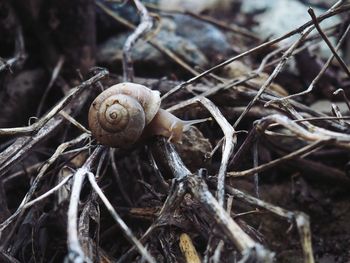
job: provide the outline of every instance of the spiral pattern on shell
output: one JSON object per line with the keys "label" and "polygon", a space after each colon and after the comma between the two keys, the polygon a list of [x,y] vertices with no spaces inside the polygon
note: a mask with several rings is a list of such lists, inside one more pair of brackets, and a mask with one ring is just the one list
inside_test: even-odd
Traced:
{"label": "spiral pattern on shell", "polygon": [[101,93],[93,102],[90,108],[88,118],[90,130],[99,143],[113,147],[126,147],[136,142],[141,135],[145,127],[155,116],[160,106],[160,96],[158,91],[153,91],[142,85],[131,83],[120,83],[109,88]]}

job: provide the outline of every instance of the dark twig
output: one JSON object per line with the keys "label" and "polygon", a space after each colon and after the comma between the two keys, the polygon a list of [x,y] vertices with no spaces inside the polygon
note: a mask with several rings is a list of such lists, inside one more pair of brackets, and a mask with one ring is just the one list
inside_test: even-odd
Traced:
{"label": "dark twig", "polygon": [[233,32],[241,35],[248,38],[259,41],[260,40],[258,36],[244,28],[242,28],[236,25],[232,24],[228,25],[221,21],[209,16],[199,15],[195,13],[188,11],[182,12],[184,11],[172,10],[164,10],[157,6],[158,5],[150,4],[145,4],[147,7],[161,12],[164,13],[176,14],[176,13],[180,14],[184,14],[192,17],[212,24],[225,30]]}
{"label": "dark twig", "polygon": [[[253,164],[255,170],[258,167],[259,163],[258,143],[258,141],[257,139],[254,143],[253,152]],[[258,198],[259,198],[259,176],[258,171],[255,171],[254,174],[254,183],[255,193]]]}
{"label": "dark twig", "polygon": [[188,11],[184,13],[187,14],[199,20],[201,20],[212,24],[225,30],[233,32],[256,41],[261,41],[259,37],[253,33],[249,31],[243,27],[240,27],[234,24],[229,24],[224,23],[221,21],[209,16],[203,15],[201,15],[191,12]]}
{"label": "dark twig", "polygon": [[343,60],[339,55],[328,38],[325,34],[321,28],[314,12],[312,8],[311,7],[308,9],[308,13],[309,13],[316,28],[319,33],[328,46],[332,52],[334,56],[338,61],[340,65],[348,76],[350,77],[350,71],[349,69]]}
{"label": "dark twig", "polygon": [[49,93],[51,89],[57,78],[58,77],[64,63],[64,56],[60,56],[58,61],[55,67],[52,72],[50,81],[44,93],[41,98],[39,105],[37,109],[36,116],[39,117],[42,111],[42,109]]}
{"label": "dark twig", "polygon": [[130,199],[125,190],[125,188],[121,179],[120,176],[116,163],[115,156],[115,149],[111,148],[109,151],[109,154],[112,168],[114,177],[115,177],[119,190],[122,196],[129,206],[132,207],[133,205],[132,201]]}
{"label": "dark twig", "polygon": [[335,116],[339,119],[339,123],[342,125],[345,125],[345,120],[344,122],[343,117],[338,106],[336,104],[332,103],[331,106],[332,111]]}

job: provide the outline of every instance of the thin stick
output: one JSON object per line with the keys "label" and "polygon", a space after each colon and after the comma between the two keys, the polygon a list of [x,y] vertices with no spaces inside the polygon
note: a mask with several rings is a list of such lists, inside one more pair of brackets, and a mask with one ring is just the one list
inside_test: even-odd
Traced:
{"label": "thin stick", "polygon": [[295,220],[298,230],[302,246],[303,247],[304,263],[314,263],[314,259],[313,252],[311,237],[310,223],[309,216],[302,212],[299,212],[295,213]]}
{"label": "thin stick", "polygon": [[199,20],[200,20],[211,23],[212,24],[225,30],[226,30],[239,34],[243,36],[257,41],[261,41],[259,37],[253,33],[247,30],[243,27],[242,28],[236,25],[232,24],[229,25],[224,23],[221,21],[209,16],[204,15],[200,15],[189,11],[185,11],[187,12],[183,13],[191,16]]}
{"label": "thin stick", "polygon": [[48,191],[38,197],[27,203],[23,206],[23,210],[24,210],[32,206],[38,202],[46,198],[54,193],[67,183],[73,176],[73,174],[69,174],[71,175],[66,176],[61,182],[52,188]]}
{"label": "thin stick", "polygon": [[144,5],[148,6],[146,7],[162,12],[160,13],[181,14],[191,16],[196,19],[211,23],[212,24],[223,29],[230,31],[255,40],[260,40],[258,36],[257,36],[253,33],[245,29],[233,24],[228,25],[212,17],[201,15],[199,15],[189,11],[184,11],[186,12],[175,10],[164,10],[154,4],[148,4],[150,3]]}
{"label": "thin stick", "polygon": [[40,115],[44,104],[51,89],[57,78],[58,77],[63,65],[65,60],[64,56],[60,56],[56,65],[51,75],[51,78],[49,83],[44,93],[41,98],[39,105],[37,109],[36,116],[39,117]]}
{"label": "thin stick", "polygon": [[257,129],[264,131],[269,125],[273,123],[277,123],[283,126],[288,129],[296,135],[304,139],[309,141],[328,140],[333,140],[337,141],[335,143],[339,142],[343,142],[350,143],[350,135],[332,131],[309,124],[311,132],[298,124],[287,117],[279,114],[274,114],[259,120],[257,125]]}
{"label": "thin stick", "polygon": [[96,192],[99,196],[105,205],[107,209],[120,228],[121,228],[124,234],[127,238],[137,249],[144,258],[150,263],[156,263],[155,259],[151,256],[147,250],[140,242],[135,236],[129,228],[118,214],[100,188],[96,182],[94,175],[90,172],[88,172],[88,178],[90,182],[91,185]]}
{"label": "thin stick", "polygon": [[300,38],[292,45],[290,47],[283,55],[279,63],[275,68],[271,75],[269,77],[264,83],[258,91],[254,98],[250,101],[246,108],[242,113],[237,119],[233,126],[235,129],[239,124],[240,122],[246,115],[252,107],[260,97],[263,92],[271,85],[273,81],[284,67],[286,64],[288,60],[292,55],[294,51],[313,29],[312,25],[303,31]]}
{"label": "thin stick", "polygon": [[63,110],[61,110],[59,114],[62,116],[68,121],[76,127],[81,131],[84,133],[92,135],[91,134],[91,132],[75,119],[68,114]]}
{"label": "thin stick", "polygon": [[350,103],[349,99],[346,94],[342,88],[337,89],[333,94],[336,95],[338,95],[340,93],[341,93],[346,104],[349,111],[350,111]]}
{"label": "thin stick", "polygon": [[77,225],[78,215],[78,204],[79,202],[81,189],[86,175],[89,169],[83,168],[79,168],[74,175],[74,179],[69,206],[68,212],[67,235],[68,251],[69,249],[68,257],[71,262],[77,262],[82,263],[86,261],[91,262],[93,261],[87,258],[81,246],[79,241]]}
{"label": "thin stick", "polygon": [[131,207],[133,207],[133,204],[126,192],[125,189],[125,188],[120,177],[120,175],[116,164],[115,157],[115,149],[111,148],[110,147],[109,153],[113,174],[116,180],[116,182],[117,184],[122,197],[123,197],[127,204]]}
{"label": "thin stick", "polygon": [[[253,164],[254,168],[257,168],[259,163],[258,143],[258,140],[257,139],[254,143],[253,149]],[[255,171],[254,174],[254,184],[255,194],[259,199],[259,171]]]}
{"label": "thin stick", "polygon": [[228,172],[227,175],[229,177],[238,177],[254,175],[256,173],[265,171],[268,169],[280,164],[284,162],[298,157],[313,150],[313,149],[317,148],[321,145],[325,144],[325,141],[317,141],[310,144],[282,157],[271,161],[267,163],[244,171],[234,172]]}

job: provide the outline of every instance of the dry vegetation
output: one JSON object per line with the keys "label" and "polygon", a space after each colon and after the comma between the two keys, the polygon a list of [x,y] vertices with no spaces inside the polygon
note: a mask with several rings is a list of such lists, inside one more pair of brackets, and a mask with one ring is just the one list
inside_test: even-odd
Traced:
{"label": "dry vegetation", "polygon": [[[240,12],[240,1],[225,1],[226,5],[215,8],[209,5],[188,10],[166,11],[150,1],[59,0],[41,1],[2,0],[0,4],[0,141],[0,262],[126,262],[275,262],[346,262],[350,259],[349,196],[350,103],[348,99],[350,83],[349,57],[350,3],[340,0],[332,6],[324,1],[301,1],[328,8],[317,17],[312,8],[304,7],[310,21],[276,38],[263,39],[251,30],[255,22],[253,18]],[[87,115],[90,103],[101,91],[112,85],[124,81],[135,82],[160,91],[163,108],[184,119],[208,119],[185,133],[181,144],[174,144],[159,135],[140,141],[126,149],[115,149],[99,145],[88,130]],[[125,34],[120,48],[105,43],[109,37]],[[321,22],[337,16],[340,22],[324,28]],[[328,59],[320,55],[320,43],[329,49]],[[179,24],[186,22],[173,33],[174,20]],[[228,42],[215,39],[213,31]],[[177,32],[188,27],[190,32]]]}

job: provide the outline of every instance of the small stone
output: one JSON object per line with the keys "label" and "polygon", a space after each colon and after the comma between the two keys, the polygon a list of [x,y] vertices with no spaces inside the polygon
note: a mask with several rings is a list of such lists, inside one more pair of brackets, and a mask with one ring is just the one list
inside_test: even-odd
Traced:
{"label": "small stone", "polygon": [[178,14],[173,16],[174,20],[176,24],[176,34],[185,38],[189,40],[193,43],[211,60],[216,59],[220,60],[223,58],[228,56],[233,53],[233,50],[225,35],[217,28],[211,24],[203,21],[199,20],[187,15]]}
{"label": "small stone", "polygon": [[[255,15],[256,25],[253,29],[259,35],[262,40],[271,36],[276,37],[281,36],[294,29],[302,25],[311,19],[308,13],[308,6],[296,0],[280,0],[276,1],[264,0],[246,0],[242,2],[241,12]],[[321,26],[324,28],[338,24],[341,20],[340,16],[335,15],[323,21]],[[331,52],[326,44],[322,42],[320,45],[321,49],[320,56],[327,59],[331,54]],[[316,15],[320,15],[327,10],[315,7],[313,9]],[[300,37],[300,35],[296,35],[285,40],[286,42],[291,43]]]}
{"label": "small stone", "polygon": [[[205,67],[208,63],[207,59],[201,51],[190,41],[180,36],[178,36],[171,32],[161,31],[153,38],[165,47],[174,52],[187,62],[192,64],[192,63],[201,67]],[[99,46],[97,56],[98,63],[110,65],[118,62],[121,63],[123,56],[122,52],[123,46],[127,38],[130,34],[130,31],[111,38]],[[132,51],[132,58],[135,63],[144,63],[151,64],[158,67],[166,66],[171,61],[162,54],[162,53],[148,43],[142,41],[138,41]]]}

